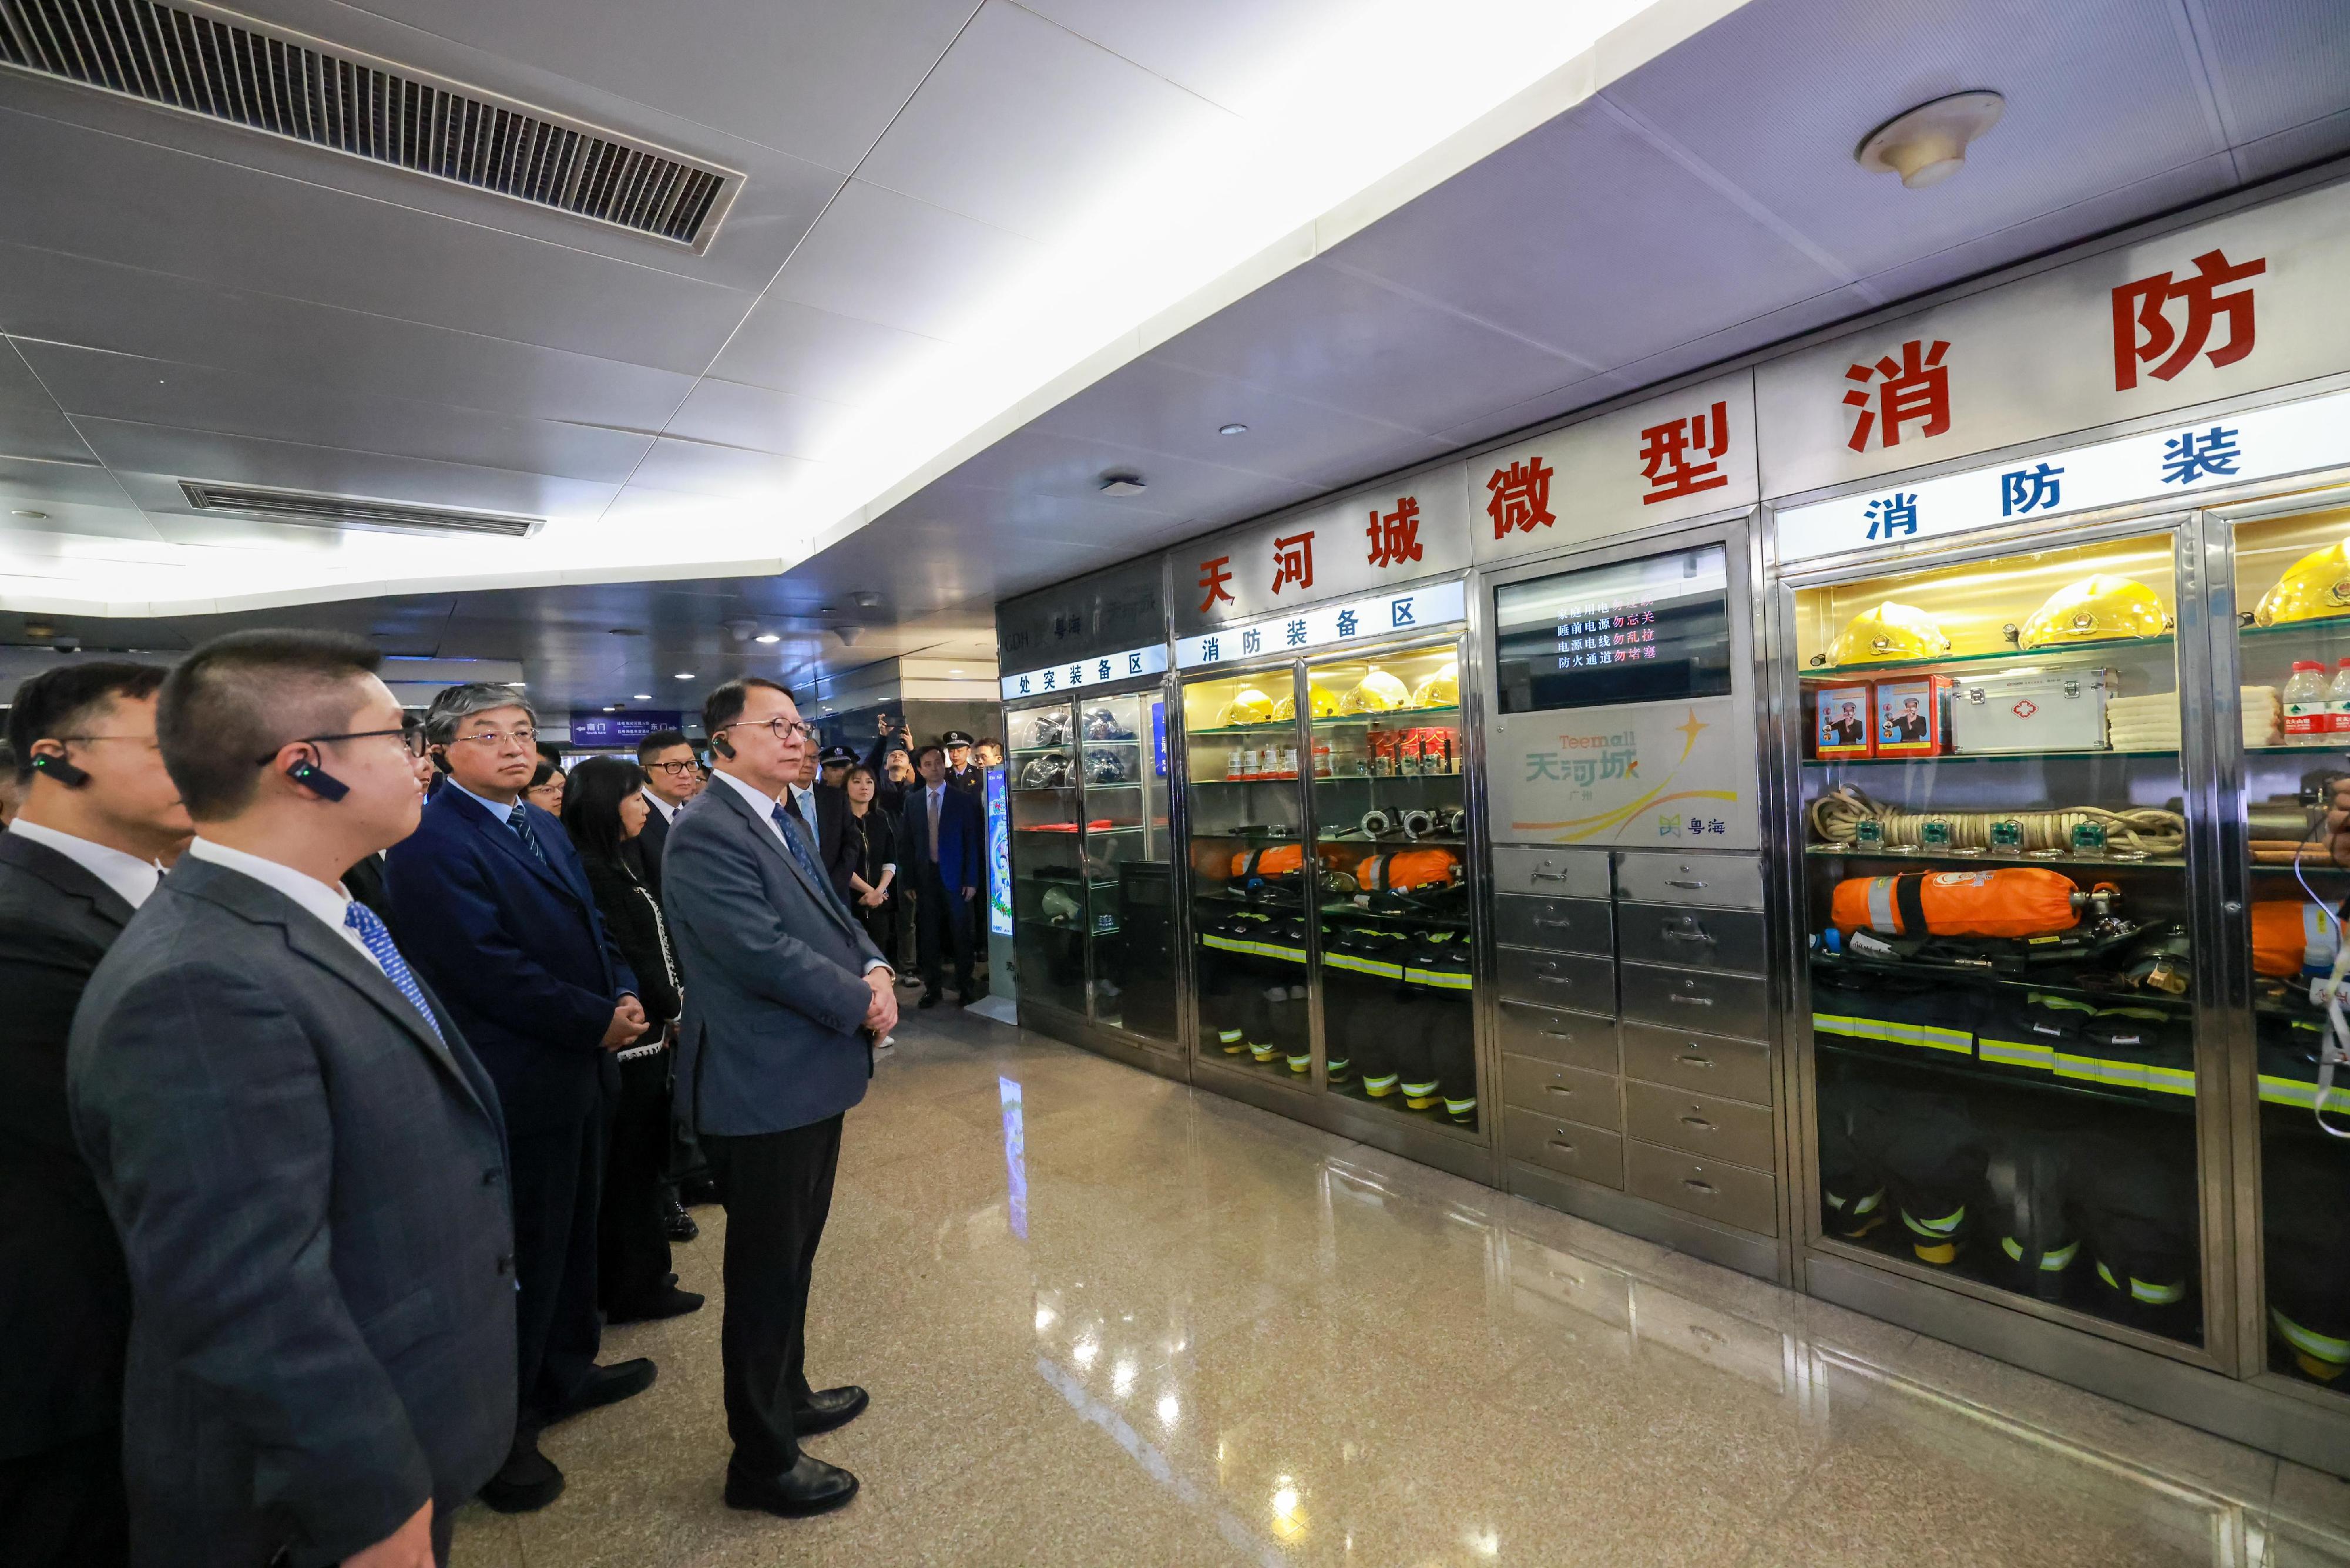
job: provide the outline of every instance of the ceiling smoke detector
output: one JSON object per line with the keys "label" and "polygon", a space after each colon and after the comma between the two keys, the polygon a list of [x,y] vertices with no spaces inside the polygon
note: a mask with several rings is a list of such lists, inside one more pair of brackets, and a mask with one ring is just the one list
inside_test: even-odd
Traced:
{"label": "ceiling smoke detector", "polygon": [[1968,147],[1997,125],[2005,108],[2002,95],[1984,88],[1950,95],[1910,109],[1871,131],[1855,150],[1855,161],[1870,172],[1898,172],[1906,188],[1919,191],[1942,182],[1963,167]]}
{"label": "ceiling smoke detector", "polygon": [[859,590],[851,594],[852,602],[861,608],[868,609],[877,607],[882,603],[882,597],[879,592],[868,590]]}
{"label": "ceiling smoke detector", "polygon": [[1138,474],[1128,472],[1111,472],[1102,476],[1099,485],[1100,492],[1107,495],[1122,497],[1141,493],[1146,490],[1146,482]]}

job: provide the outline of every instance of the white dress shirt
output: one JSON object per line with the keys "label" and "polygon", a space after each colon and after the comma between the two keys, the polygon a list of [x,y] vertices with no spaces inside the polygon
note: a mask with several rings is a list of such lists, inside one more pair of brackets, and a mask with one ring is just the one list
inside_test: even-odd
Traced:
{"label": "white dress shirt", "polygon": [[503,825],[508,826],[511,831],[511,815],[519,800],[502,804],[480,795],[458,784],[453,775],[449,778],[446,787],[452,788],[473,799],[489,812]]}
{"label": "white dress shirt", "polygon": [[[754,785],[727,771],[721,769],[712,772],[712,780],[723,780],[752,804],[759,817],[789,853],[789,846],[782,823],[775,821],[773,814],[780,802],[778,798],[766,795]],[[889,970],[893,967],[882,961],[868,961],[864,971],[868,973],[877,969]],[[809,831],[813,839],[812,824]]]}
{"label": "white dress shirt", "polygon": [[156,888],[161,874],[159,866],[125,852],[18,817],[7,829],[27,841],[44,846],[64,856],[100,880],[135,909],[140,908]]}
{"label": "white dress shirt", "polygon": [[197,836],[187,852],[190,856],[243,874],[276,890],[333,930],[380,973],[382,965],[364,943],[358,931],[345,923],[345,913],[352,899],[339,886],[324,883],[283,864]]}
{"label": "white dress shirt", "polygon": [[650,789],[646,787],[640,793],[653,811],[659,814],[664,823],[673,824],[677,807],[669,803]]}

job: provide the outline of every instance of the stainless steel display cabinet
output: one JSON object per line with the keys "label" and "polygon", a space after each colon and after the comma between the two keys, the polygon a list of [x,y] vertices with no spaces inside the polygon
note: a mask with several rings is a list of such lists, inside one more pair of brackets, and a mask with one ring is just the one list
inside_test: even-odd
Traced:
{"label": "stainless steel display cabinet", "polygon": [[1184,1075],[1170,784],[1166,767],[1168,693],[1160,680],[1093,687],[1005,705],[1006,784],[1012,845],[1014,949],[1022,1024],[1167,1075]]}
{"label": "stainless steel display cabinet", "polygon": [[2319,785],[2350,767],[2329,728],[2285,739],[2282,690],[2296,667],[2350,659],[2350,563],[2338,573],[2350,496],[2331,493],[2220,509],[2122,508],[2069,524],[1989,530],[1775,569],[1768,584],[1769,733],[1786,927],[1778,954],[1794,1135],[1790,1187],[1799,1281],[1808,1292],[2338,1473],[2350,1467],[2350,1407],[2336,1382],[2350,1366],[2350,1145],[2319,1129],[2308,974],[2330,963],[2350,875],[2332,867],[2319,828]]}
{"label": "stainless steel display cabinet", "polygon": [[1492,1099],[1478,1010],[1482,930],[1471,784],[1475,771],[1462,629],[1459,625],[1186,672],[1177,689],[1185,969],[1194,1083],[1477,1180],[1493,1182]]}

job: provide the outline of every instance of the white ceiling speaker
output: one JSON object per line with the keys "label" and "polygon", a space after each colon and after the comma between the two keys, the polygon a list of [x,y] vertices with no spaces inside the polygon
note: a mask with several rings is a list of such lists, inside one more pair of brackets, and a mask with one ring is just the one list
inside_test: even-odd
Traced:
{"label": "white ceiling speaker", "polygon": [[844,625],[835,628],[836,634],[844,646],[853,646],[862,635],[864,629],[861,626],[852,625]]}
{"label": "white ceiling speaker", "polygon": [[1969,145],[1991,130],[2002,118],[2005,101],[2001,94],[1987,89],[1956,93],[1910,109],[1871,131],[1854,151],[1856,163],[1873,172],[1897,172],[1907,189],[1922,190],[1942,182],[1963,167]]}

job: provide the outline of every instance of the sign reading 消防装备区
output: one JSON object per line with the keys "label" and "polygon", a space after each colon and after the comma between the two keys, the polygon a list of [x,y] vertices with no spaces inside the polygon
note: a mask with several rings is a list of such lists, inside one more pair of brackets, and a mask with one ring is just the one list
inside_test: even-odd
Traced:
{"label": "sign reading \u6d88\u9632\u88c5\u5907\u533a", "polygon": [[1487,736],[1487,771],[1497,841],[1633,847],[1752,849],[1758,842],[1751,727],[1740,722],[1738,698],[1711,697],[1692,701],[1575,709],[1514,716]]}
{"label": "sign reading \u6d88\u9632\u88c5\u5907\u533a", "polygon": [[1465,617],[1465,584],[1456,580],[1317,607],[1272,619],[1226,626],[1179,640],[1176,654],[1177,668],[1186,670],[1244,662],[1269,656],[1326,649],[1458,623]]}
{"label": "sign reading \u6d88\u9632\u88c5\u5907\u533a", "polygon": [[[2350,313],[2340,309],[2341,278],[2350,275],[2350,185],[2333,185],[2108,250],[1850,334],[1758,366],[1754,396],[1763,495],[1792,496],[2314,380],[2350,368]],[[2257,477],[2338,462],[2350,454],[2350,436],[2291,453],[2265,437],[2269,459],[2230,454],[2222,421],[2195,419],[2161,432],[2144,464],[2134,451],[2111,456],[2117,467],[2023,473],[2010,490],[1998,470],[1992,522],[2179,493],[2207,477]],[[1911,520],[1888,485],[1877,521],[1908,537]]]}

